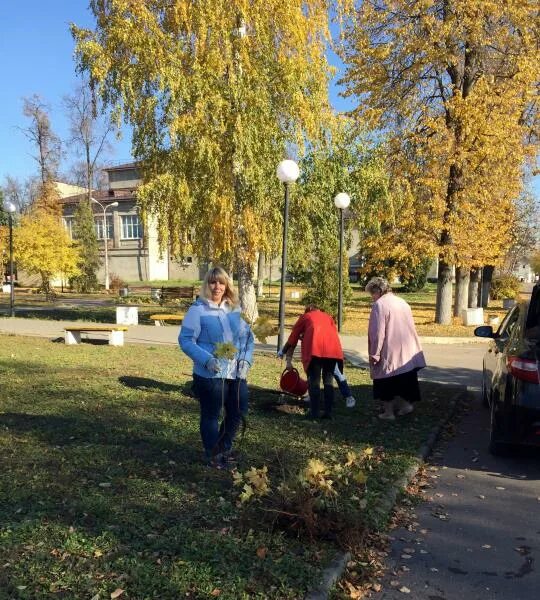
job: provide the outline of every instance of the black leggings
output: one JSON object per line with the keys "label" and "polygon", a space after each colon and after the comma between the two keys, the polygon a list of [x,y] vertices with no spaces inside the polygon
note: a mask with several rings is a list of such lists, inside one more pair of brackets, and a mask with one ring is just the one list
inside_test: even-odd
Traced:
{"label": "black leggings", "polygon": [[320,383],[322,374],[324,390],[324,416],[331,416],[333,404],[334,394],[333,381],[334,371],[337,359],[328,358],[312,357],[307,370],[309,395],[310,397],[310,417],[319,418],[320,398]]}

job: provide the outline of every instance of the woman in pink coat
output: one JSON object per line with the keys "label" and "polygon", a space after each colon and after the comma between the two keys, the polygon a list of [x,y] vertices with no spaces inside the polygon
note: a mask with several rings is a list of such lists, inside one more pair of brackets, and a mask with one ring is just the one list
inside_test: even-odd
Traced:
{"label": "woman in pink coat", "polygon": [[393,294],[387,280],[376,276],[369,281],[365,289],[372,296],[373,304],[369,319],[368,338],[370,371],[373,382],[374,399],[382,401],[384,412],[378,416],[382,419],[395,420],[394,409],[399,417],[414,411],[413,403],[421,399],[417,374],[426,364],[424,356],[415,327],[410,306],[402,299]]}

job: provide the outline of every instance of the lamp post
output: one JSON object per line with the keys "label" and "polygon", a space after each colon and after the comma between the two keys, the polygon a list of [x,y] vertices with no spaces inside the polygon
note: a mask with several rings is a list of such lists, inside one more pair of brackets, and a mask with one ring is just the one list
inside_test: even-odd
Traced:
{"label": "lamp post", "polygon": [[350,196],[347,194],[342,192],[337,194],[334,199],[334,204],[340,211],[340,229],[339,252],[339,265],[338,274],[339,278],[338,289],[338,314],[337,319],[338,331],[341,332],[342,325],[343,285],[343,276],[342,272],[343,268],[343,255],[344,233],[344,210],[350,205]]}
{"label": "lamp post", "polygon": [[12,202],[7,202],[5,208],[8,214],[9,234],[9,252],[10,274],[10,309],[9,316],[14,318],[15,314],[15,310],[14,306],[15,304],[14,289],[14,272],[13,249],[13,215],[16,211],[16,207]]}
{"label": "lamp post", "polygon": [[279,327],[277,347],[278,352],[283,347],[284,333],[285,307],[285,285],[286,275],[287,253],[288,220],[289,204],[289,184],[294,183],[298,178],[300,173],[299,168],[296,162],[292,160],[284,160],[279,163],[276,172],[278,179],[284,184],[285,196],[284,206],[283,225],[282,256],[280,296],[279,311]]}
{"label": "lamp post", "polygon": [[104,259],[105,281],[105,290],[109,290],[109,284],[110,286],[109,277],[108,252],[108,237],[107,233],[106,210],[109,208],[118,206],[118,202],[114,202],[106,205],[101,204],[100,202],[93,198],[90,198],[92,202],[100,206],[103,212],[103,228],[104,250]]}

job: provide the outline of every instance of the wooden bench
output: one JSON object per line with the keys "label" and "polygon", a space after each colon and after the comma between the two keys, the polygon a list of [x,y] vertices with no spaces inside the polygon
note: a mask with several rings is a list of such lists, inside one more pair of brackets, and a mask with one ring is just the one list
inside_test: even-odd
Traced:
{"label": "wooden bench", "polygon": [[163,313],[159,314],[149,315],[149,320],[154,320],[155,326],[163,326],[167,322],[171,321],[172,322],[178,322],[181,324],[183,319],[183,315],[177,314],[172,314]]}
{"label": "wooden bench", "polygon": [[160,304],[162,305],[169,301],[179,299],[186,299],[193,300],[195,295],[195,286],[186,286],[184,287],[162,287],[160,295]]}
{"label": "wooden bench", "polygon": [[81,343],[81,333],[86,333],[105,332],[109,334],[108,343],[113,346],[124,346],[124,332],[128,330],[128,328],[124,326],[108,326],[73,326],[65,327],[64,331],[65,335],[65,345],[75,345]]}

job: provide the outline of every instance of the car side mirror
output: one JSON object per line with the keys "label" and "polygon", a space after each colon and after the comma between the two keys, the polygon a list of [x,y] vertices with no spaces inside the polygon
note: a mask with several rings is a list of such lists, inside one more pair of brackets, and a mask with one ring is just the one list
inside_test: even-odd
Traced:
{"label": "car side mirror", "polygon": [[474,333],[475,337],[490,338],[495,338],[492,326],[488,325],[485,325],[475,328]]}

